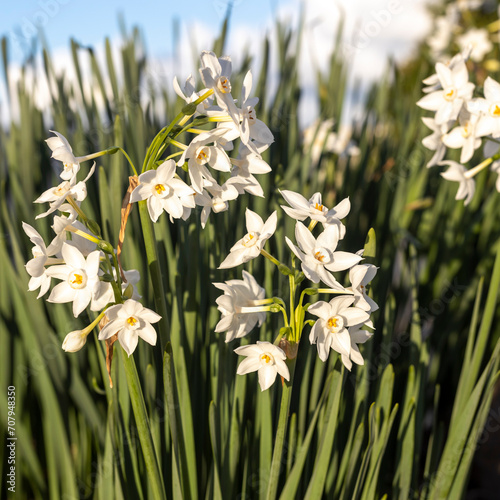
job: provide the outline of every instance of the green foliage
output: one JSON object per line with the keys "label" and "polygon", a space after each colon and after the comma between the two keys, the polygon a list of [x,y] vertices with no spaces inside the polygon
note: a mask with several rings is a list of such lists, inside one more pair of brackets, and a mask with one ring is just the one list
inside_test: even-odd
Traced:
{"label": "green foliage", "polygon": [[[424,167],[431,153],[422,147],[423,128],[416,102],[420,96],[420,80],[432,71],[424,59],[402,68],[389,66],[386,79],[370,89],[364,118],[353,130],[361,153],[356,157],[339,156],[323,150],[315,167],[311,167],[312,148],[304,148],[298,120],[300,32],[279,24],[277,46],[264,39],[256,94],[262,97],[258,116],[270,126],[277,140],[264,156],[274,170],[262,180],[267,199],[240,198],[227,213],[213,214],[203,231],[196,213],[189,221],[170,224],[164,215],[153,227],[143,207],[131,213],[123,253],[124,268],[140,270],[143,300],[167,318],[170,329],[160,332],[161,346],[138,345],[133,362],[117,354],[113,366],[114,389],[109,388],[103,344],[94,339],[78,354],[64,354],[59,346],[67,332],[85,327],[93,318],[74,318],[67,307],[45,303],[29,291],[24,264],[30,257],[31,244],[21,229],[21,220],[31,224],[40,209],[30,202],[56,181],[44,142],[50,128],[65,134],[77,155],[117,146],[129,151],[135,165],[142,165],[145,150],[156,132],[181,111],[183,104],[174,99],[165,81],[154,97],[148,90],[159,83],[146,70],[146,56],[137,30],[125,39],[119,66],[106,39],[106,67],[101,69],[92,49],[70,42],[77,84],[54,72],[49,52],[44,52],[44,70],[53,95],[43,119],[23,76],[8,98],[19,105],[20,117],[0,132],[0,260],[3,266],[0,275],[0,415],[2,438],[6,431],[6,386],[16,386],[17,492],[19,498],[208,498],[337,498],[345,500],[383,498],[462,498],[466,489],[476,445],[489,410],[499,364],[500,213],[492,179],[480,174],[475,201],[467,208],[454,200],[454,189]],[[278,188],[299,191],[307,197],[320,190],[328,207],[349,195],[352,204],[345,248],[365,248],[365,258],[380,267],[371,292],[380,306],[373,339],[361,348],[366,364],[346,373],[333,352],[328,363],[322,363],[306,339],[300,344],[292,391],[278,383],[261,395],[255,376],[236,377],[237,355],[213,330],[218,318],[213,282],[229,279],[216,269],[242,230],[246,205],[265,217],[281,203]],[[118,211],[128,185],[128,165],[121,155],[100,157],[87,204],[90,217],[101,221],[105,237],[115,245],[119,229]],[[317,75],[322,119],[341,120],[348,69],[337,41],[327,73]],[[278,464],[272,460],[282,393],[290,399],[290,421],[281,439],[284,452]],[[286,287],[286,277],[272,275],[270,263],[252,262],[257,280],[278,293]],[[278,229],[273,254],[287,263],[284,235],[293,233],[293,223],[285,219]],[[278,78],[276,95],[266,95],[272,49],[278,53]],[[128,380],[143,388],[143,408],[133,408]],[[140,218],[158,241],[157,250],[146,246],[139,225]],[[273,317],[262,327],[265,338],[273,339],[282,325]],[[145,453],[158,463],[156,484],[146,474]],[[88,57],[92,71],[91,81],[84,82],[79,64]],[[6,79],[10,81],[7,40],[1,41]],[[47,241],[52,231],[44,218],[36,227]],[[168,115],[159,119],[155,111],[160,103]],[[223,47],[228,23],[215,46]],[[251,60],[246,56],[235,86]],[[162,293],[155,295],[148,270]],[[0,460],[5,465],[7,450],[3,447]]]}

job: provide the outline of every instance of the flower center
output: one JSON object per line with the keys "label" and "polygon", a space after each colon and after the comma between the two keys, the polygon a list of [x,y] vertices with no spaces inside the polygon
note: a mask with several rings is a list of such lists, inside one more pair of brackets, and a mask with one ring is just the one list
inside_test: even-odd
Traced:
{"label": "flower center", "polygon": [[332,262],[332,257],[331,253],[328,249],[321,247],[317,248],[315,248],[314,251],[313,255],[314,257],[319,263],[324,264],[328,264]]}
{"label": "flower center", "polygon": [[139,326],[137,318],[136,318],[132,316],[128,318],[127,317],[126,324],[127,322],[127,327],[131,329],[135,329]]}
{"label": "flower center", "polygon": [[88,280],[87,275],[85,271],[81,269],[78,270],[74,271],[73,270],[70,274],[68,280],[70,286],[74,289],[81,289],[85,287],[87,283]]}
{"label": "flower center", "polygon": [[227,94],[225,93],[230,93],[232,88],[229,80],[226,76],[222,76],[218,78],[217,83],[217,89],[222,93]]}
{"label": "flower center", "polygon": [[254,108],[251,106],[247,106],[244,112],[245,116],[248,118],[250,125],[252,125],[256,123],[257,117],[256,119],[256,114]]}
{"label": "flower center", "polygon": [[494,103],[490,106],[489,111],[490,115],[496,118],[500,117],[500,103],[498,102],[496,103]]}
{"label": "flower center", "polygon": [[333,316],[335,317],[330,317],[327,321],[327,327],[330,331],[332,333],[337,333],[343,329],[344,327],[344,322],[342,318],[338,316]]}
{"label": "flower center", "polygon": [[269,353],[263,353],[260,357],[261,364],[268,365],[273,365],[274,363],[274,357]]}
{"label": "flower center", "polygon": [[450,87],[444,90],[444,96],[445,100],[450,101],[454,100],[457,96],[457,92],[455,88],[451,87]]}
{"label": "flower center", "polygon": [[154,188],[157,194],[160,195],[166,190],[165,186],[162,184],[156,184]]}
{"label": "flower center", "polygon": [[462,135],[464,138],[468,138],[471,135],[470,124],[468,121],[462,128]]}
{"label": "flower center", "polygon": [[314,203],[316,204],[312,207],[314,211],[315,210],[318,211],[322,213],[327,212],[327,208],[323,205],[319,203]]}
{"label": "flower center", "polygon": [[254,246],[258,240],[258,233],[252,232],[248,232],[243,239],[243,245],[248,248]]}
{"label": "flower center", "polygon": [[207,163],[210,159],[210,150],[207,146],[199,148],[196,152],[196,161],[199,165],[203,165]]}
{"label": "flower center", "polygon": [[70,189],[70,183],[67,181],[66,181],[62,183],[53,190],[53,194],[59,197],[64,196]]}

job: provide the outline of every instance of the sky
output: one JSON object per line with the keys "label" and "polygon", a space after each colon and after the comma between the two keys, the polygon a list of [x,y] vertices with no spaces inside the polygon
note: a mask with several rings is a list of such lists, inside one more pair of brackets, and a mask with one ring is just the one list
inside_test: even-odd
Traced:
{"label": "sky", "polygon": [[[34,37],[41,30],[55,62],[57,71],[70,71],[69,39],[73,38],[83,45],[95,47],[98,54],[103,52],[105,38],[109,37],[115,47],[119,47],[121,39],[119,16],[129,31],[132,26],[140,26],[146,43],[146,49],[154,64],[166,66],[165,73],[177,74],[182,82],[192,70],[192,43],[199,50],[210,48],[214,37],[218,34],[228,8],[229,0],[152,1],[108,0],[37,0],[10,2],[3,6],[0,18],[0,36],[7,36],[9,43],[9,57],[13,67],[11,74],[15,76],[30,51]],[[401,60],[410,55],[415,43],[428,34],[431,22],[425,8],[425,0],[233,0],[230,29],[226,52],[237,61],[246,46],[258,56],[264,35],[272,37],[276,19],[286,20],[297,26],[300,20],[304,21],[304,42],[301,57],[301,78],[305,91],[301,107],[302,122],[307,125],[317,111],[314,89],[315,67],[326,67],[338,21],[345,15],[347,34],[343,43],[343,50],[351,62],[351,78],[359,80],[366,86],[383,74],[389,55]],[[0,80],[0,120],[5,123],[16,110],[6,105],[5,81],[2,73]],[[37,82],[37,100],[41,108],[44,104],[44,91],[42,82]]]}

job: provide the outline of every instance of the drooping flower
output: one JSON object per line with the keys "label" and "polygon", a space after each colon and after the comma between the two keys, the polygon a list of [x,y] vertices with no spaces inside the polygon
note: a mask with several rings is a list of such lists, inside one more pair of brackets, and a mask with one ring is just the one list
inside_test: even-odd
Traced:
{"label": "drooping flower", "polygon": [[247,234],[232,246],[229,254],[219,267],[219,269],[225,269],[235,267],[248,261],[258,256],[267,240],[273,235],[276,230],[277,222],[277,214],[275,210],[265,222],[260,216],[247,208],[245,213],[246,221]]}
{"label": "drooping flower", "polygon": [[62,345],[62,349],[67,352],[76,352],[82,349],[86,342],[88,334],[83,330],[79,330],[68,333],[64,340]]}
{"label": "drooping flower", "polygon": [[150,170],[139,175],[139,184],[132,193],[130,199],[131,204],[146,199],[149,214],[154,223],[165,210],[172,218],[181,218],[184,213],[184,208],[187,204],[188,208],[195,208],[194,197],[189,195],[194,195],[195,191],[182,180],[175,177],[176,169],[176,163],[172,160],[168,160],[163,163],[155,170]]}
{"label": "drooping flower", "polygon": [[228,210],[228,202],[237,198],[239,194],[235,186],[231,184],[228,179],[221,187],[217,184],[211,185],[207,185],[201,194],[196,193],[194,198],[196,205],[203,207],[200,218],[202,228],[204,228],[211,212],[218,213]]}
{"label": "drooping flower", "polygon": [[265,289],[259,286],[255,279],[249,272],[242,271],[243,280],[230,280],[224,283],[215,283],[213,285],[225,293],[217,298],[218,309],[222,315],[221,319],[216,326],[215,333],[227,332],[225,342],[229,342],[237,338],[241,338],[247,335],[256,325],[260,327],[265,319],[266,312],[257,309],[265,297]]}
{"label": "drooping flower", "polygon": [[[100,282],[98,278],[100,258],[100,251],[97,250],[89,254],[86,259],[78,249],[64,242],[61,251],[65,264],[52,266],[45,271],[47,275],[64,281],[54,287],[48,299],[49,302],[62,303],[73,302],[73,313],[76,318],[89,305]],[[91,310],[95,310],[91,305]]]}
{"label": "drooping flower", "polygon": [[351,288],[355,296],[354,306],[366,311],[371,312],[378,310],[378,306],[367,294],[366,288],[375,276],[377,271],[377,267],[371,264],[358,264],[350,269],[349,274],[349,278],[351,282]]}
{"label": "drooping flower", "polygon": [[94,163],[85,179],[77,183],[76,182],[76,177],[72,177],[69,181],[64,181],[57,186],[47,190],[38,197],[33,203],[50,203],[50,208],[45,212],[34,217],[37,219],[47,216],[60,208],[66,200],[68,196],[72,196],[76,202],[81,202],[87,197],[86,181],[93,175],[95,168],[95,163]]}
{"label": "drooping flower", "polygon": [[454,161],[442,161],[439,165],[450,165],[447,171],[441,173],[442,177],[450,181],[459,182],[459,187],[455,199],[460,200],[465,199],[464,205],[468,205],[471,201],[475,192],[475,182],[473,178],[469,178],[465,176],[467,169],[462,165]]}
{"label": "drooping flower", "polygon": [[129,356],[133,353],[137,346],[139,337],[146,341],[151,345],[156,345],[157,335],[152,323],[158,322],[162,317],[150,309],[145,308],[138,302],[132,299],[128,299],[124,303],[113,306],[106,310],[106,315],[109,321],[103,328],[99,334],[99,340],[105,340],[118,333],[118,340],[123,348]]}
{"label": "drooping flower", "polygon": [[317,345],[318,354],[321,360],[325,362],[328,358],[331,348],[342,355],[342,360],[347,369],[351,370],[351,339],[348,327],[365,324],[370,318],[369,313],[358,307],[352,306],[355,300],[355,296],[342,296],[334,297],[329,303],[322,301],[316,302],[308,308],[308,312],[320,318],[314,324],[311,330],[309,338],[311,343]]}
{"label": "drooping flower", "polygon": [[334,272],[345,270],[357,264],[363,258],[359,255],[341,251],[335,251],[340,237],[339,229],[337,225],[327,226],[325,230],[316,239],[303,223],[297,221],[295,231],[295,235],[298,246],[294,245],[287,237],[285,238],[288,245],[293,252],[301,261],[302,270],[308,279],[315,283],[321,281],[332,288],[339,290],[343,290],[343,288],[329,271]]}
{"label": "drooping flower", "polygon": [[80,163],[88,160],[95,156],[91,155],[75,157],[73,153],[70,145],[66,138],[61,134],[55,131],[49,131],[56,135],[54,137],[50,137],[45,141],[52,151],[52,158],[62,162],[64,167],[63,171],[60,175],[61,178],[68,181],[76,176],[80,168]]}
{"label": "drooping flower", "polygon": [[243,375],[257,371],[261,391],[267,390],[275,381],[277,374],[280,374],[284,379],[288,381],[290,377],[289,369],[285,362],[286,356],[282,349],[269,342],[259,340],[256,344],[241,346],[234,350],[235,353],[246,357],[239,365],[237,371],[237,375]]}

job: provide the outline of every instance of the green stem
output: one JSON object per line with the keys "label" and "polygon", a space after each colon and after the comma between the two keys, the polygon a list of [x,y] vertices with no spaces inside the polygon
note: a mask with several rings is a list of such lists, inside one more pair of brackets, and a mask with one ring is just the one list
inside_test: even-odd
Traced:
{"label": "green stem", "polygon": [[130,398],[143,454],[148,475],[149,482],[154,500],[162,500],[166,499],[166,495],[163,480],[158,462],[150,429],[149,421],[134,359],[135,358],[124,355],[123,357]]}
{"label": "green stem", "polygon": [[170,339],[168,313],[166,302],[161,269],[158,258],[156,243],[153,226],[147,207],[147,202],[144,200],[138,203],[142,230],[145,246],[149,272],[152,280],[154,297],[156,311],[162,318],[159,323],[161,352],[163,352],[166,344]]}
{"label": "green stem", "polygon": [[280,472],[284,464],[283,457],[283,448],[288,425],[290,404],[291,402],[292,389],[296,360],[296,358],[289,360],[290,381],[284,381],[282,390],[282,394],[279,418],[274,447],[266,499],[269,500],[274,500],[277,494]]}

